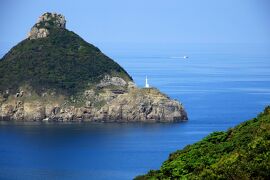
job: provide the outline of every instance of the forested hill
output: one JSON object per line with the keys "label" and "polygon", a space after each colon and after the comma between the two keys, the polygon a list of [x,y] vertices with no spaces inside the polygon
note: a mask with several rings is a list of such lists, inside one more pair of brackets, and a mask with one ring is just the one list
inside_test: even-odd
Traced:
{"label": "forested hill", "polygon": [[31,86],[37,90],[46,88],[50,89],[54,89],[70,93],[76,92],[81,89],[83,89],[90,83],[94,83],[100,80],[105,74],[117,76],[129,81],[131,78],[123,68],[111,59],[105,55],[96,47],[88,43],[73,32],[66,29],[65,26],[66,21],[62,15],[50,13],[45,13],[32,28],[27,39],[24,40],[10,50],[0,61],[0,91],[4,91],[7,89],[16,92],[19,87],[26,84]]}
{"label": "forested hill", "polygon": [[254,119],[242,123],[234,128],[230,129],[226,132],[215,132],[195,144],[186,146],[183,150],[176,151],[170,155],[168,160],[164,162],[160,169],[161,170],[151,170],[145,175],[136,177],[137,180],[150,179],[228,179],[270,179],[270,108],[269,106]]}

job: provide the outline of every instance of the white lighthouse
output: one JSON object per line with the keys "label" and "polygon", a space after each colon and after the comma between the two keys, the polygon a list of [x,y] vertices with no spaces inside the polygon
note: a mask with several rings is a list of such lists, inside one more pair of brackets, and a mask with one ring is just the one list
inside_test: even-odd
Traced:
{"label": "white lighthouse", "polygon": [[145,84],[145,88],[149,88],[151,86],[149,86],[147,77],[146,75]]}

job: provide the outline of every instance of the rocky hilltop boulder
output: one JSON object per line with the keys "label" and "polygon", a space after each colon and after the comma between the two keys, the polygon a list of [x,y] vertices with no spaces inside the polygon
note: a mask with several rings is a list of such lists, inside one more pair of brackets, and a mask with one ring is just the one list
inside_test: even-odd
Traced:
{"label": "rocky hilltop boulder", "polygon": [[103,122],[134,122],[138,121],[147,122],[174,122],[187,120],[187,115],[181,103],[168,97],[155,88],[138,88],[130,76],[124,69],[111,59],[105,55],[96,47],[86,42],[76,34],[66,29],[66,21],[64,16],[56,13],[45,13],[40,17],[35,25],[31,29],[28,38],[24,40],[10,50],[0,61],[0,120],[27,121],[80,121]]}
{"label": "rocky hilltop boulder", "polygon": [[65,28],[66,24],[66,21],[64,16],[60,14],[54,13],[46,13],[39,17],[39,18],[37,22],[31,29],[28,36],[29,39],[35,39],[47,37],[50,34],[48,29],[56,27],[59,28]]}

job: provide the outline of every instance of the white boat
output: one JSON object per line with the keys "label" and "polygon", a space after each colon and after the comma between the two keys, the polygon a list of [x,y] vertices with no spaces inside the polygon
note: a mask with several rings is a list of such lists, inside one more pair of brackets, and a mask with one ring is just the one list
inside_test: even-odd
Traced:
{"label": "white boat", "polygon": [[186,59],[190,57],[188,56],[174,56],[169,58],[173,59]]}

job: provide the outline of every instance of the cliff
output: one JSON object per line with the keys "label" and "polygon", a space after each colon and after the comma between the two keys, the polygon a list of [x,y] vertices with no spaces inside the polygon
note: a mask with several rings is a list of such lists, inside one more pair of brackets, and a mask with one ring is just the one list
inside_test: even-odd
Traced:
{"label": "cliff", "polygon": [[269,106],[254,119],[242,123],[234,128],[230,129],[226,132],[214,132],[201,141],[194,144],[186,146],[183,150],[180,150],[170,154],[169,159],[165,161],[159,170],[151,170],[145,175],[136,177],[137,180],[152,179],[270,179],[270,108]]}
{"label": "cliff", "polygon": [[130,75],[119,65],[100,51],[97,47],[85,41],[75,33],[66,29],[66,21],[64,16],[56,13],[45,13],[40,17],[35,25],[31,29],[27,38],[11,49],[0,61],[0,120],[31,121],[69,121],[126,122],[138,121],[151,122],[173,122],[187,120],[187,115],[181,103],[168,97],[154,88],[138,88],[134,83]]}

